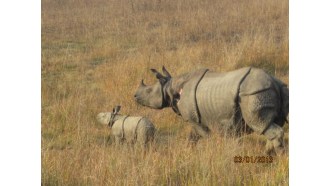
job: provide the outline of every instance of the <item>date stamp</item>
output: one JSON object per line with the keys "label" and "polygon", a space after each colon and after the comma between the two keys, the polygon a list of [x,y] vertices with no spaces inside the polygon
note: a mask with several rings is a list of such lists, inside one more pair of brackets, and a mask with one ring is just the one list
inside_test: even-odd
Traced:
{"label": "date stamp", "polygon": [[234,163],[272,163],[273,161],[273,157],[271,156],[235,156],[234,159]]}

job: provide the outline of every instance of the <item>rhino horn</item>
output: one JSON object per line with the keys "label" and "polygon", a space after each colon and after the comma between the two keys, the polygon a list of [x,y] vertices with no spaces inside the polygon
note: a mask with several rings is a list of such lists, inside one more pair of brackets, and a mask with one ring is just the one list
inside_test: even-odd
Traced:
{"label": "rhino horn", "polygon": [[142,78],[140,86],[146,86],[143,79]]}

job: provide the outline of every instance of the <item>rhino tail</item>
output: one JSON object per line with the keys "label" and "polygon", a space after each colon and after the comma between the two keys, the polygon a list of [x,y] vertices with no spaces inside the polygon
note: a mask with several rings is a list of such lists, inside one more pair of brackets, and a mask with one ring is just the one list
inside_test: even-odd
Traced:
{"label": "rhino tail", "polygon": [[282,114],[281,114],[283,118],[284,122],[289,123],[287,118],[289,111],[289,90],[287,86],[285,84],[283,87],[282,85],[280,89],[281,99],[281,110]]}
{"label": "rhino tail", "polygon": [[287,118],[289,111],[289,90],[286,84],[283,83],[279,80],[275,78],[274,79],[275,81],[277,86],[276,87],[278,88],[276,88],[278,92],[280,98],[279,103],[279,112],[278,116],[275,120],[275,124],[276,122],[279,126],[283,126],[286,123],[288,123],[288,119]]}

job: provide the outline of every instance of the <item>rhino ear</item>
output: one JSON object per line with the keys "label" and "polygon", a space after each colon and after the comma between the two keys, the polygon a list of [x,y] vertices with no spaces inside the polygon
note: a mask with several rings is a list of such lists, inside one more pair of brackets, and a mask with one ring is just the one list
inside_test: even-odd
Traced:
{"label": "rhino ear", "polygon": [[161,79],[165,79],[165,77],[160,73],[156,70],[154,69],[150,69],[156,76],[156,78],[160,80]]}
{"label": "rhino ear", "polygon": [[163,65],[162,70],[164,75],[168,78],[172,78],[172,77],[168,71],[166,70],[164,66]]}
{"label": "rhino ear", "polygon": [[113,110],[113,113],[116,114],[120,111],[121,106],[120,105],[116,106]]}

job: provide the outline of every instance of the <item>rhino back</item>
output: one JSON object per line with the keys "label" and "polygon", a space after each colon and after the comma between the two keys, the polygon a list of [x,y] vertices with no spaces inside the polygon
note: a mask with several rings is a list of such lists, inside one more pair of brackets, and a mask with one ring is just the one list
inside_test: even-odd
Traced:
{"label": "rhino back", "polygon": [[143,121],[143,118],[141,117],[128,117],[125,121],[124,126],[124,133],[126,140],[131,141],[129,140],[133,140],[135,139],[135,135],[136,129],[140,120],[142,119]]}
{"label": "rhino back", "polygon": [[224,125],[230,125],[234,122],[236,109],[236,101],[240,83],[249,72],[250,68],[243,68],[235,71],[224,73],[219,73],[211,72],[207,73],[198,86],[196,97],[202,123],[216,123]]}
{"label": "rhino back", "polygon": [[145,133],[149,130],[155,130],[155,128],[152,122],[146,118],[142,118],[137,127],[137,131],[136,129],[138,136],[139,134],[143,134]]}
{"label": "rhino back", "polygon": [[[267,89],[272,88],[278,89],[277,86],[273,86],[277,84],[276,81],[280,82],[279,80],[275,80],[275,78],[268,74],[263,70],[262,69],[252,68],[250,72],[241,84],[240,89],[240,96],[251,95],[256,93]],[[277,91],[278,92],[280,90],[277,90]]]}
{"label": "rhino back", "polygon": [[123,125],[124,127],[124,135],[125,137],[133,135],[138,122],[141,117],[138,117],[124,116],[117,120],[116,121],[112,127],[112,134],[116,136],[122,136],[123,134]]}

